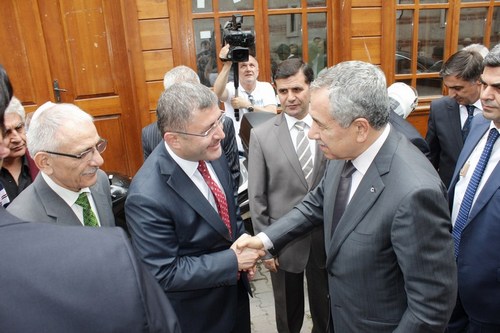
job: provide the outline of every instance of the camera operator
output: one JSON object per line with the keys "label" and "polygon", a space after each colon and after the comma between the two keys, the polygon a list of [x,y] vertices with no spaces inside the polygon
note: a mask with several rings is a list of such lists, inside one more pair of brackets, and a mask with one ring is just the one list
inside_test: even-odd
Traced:
{"label": "camera operator", "polygon": [[[250,54],[248,61],[236,63],[238,67],[239,84],[237,98],[235,92],[234,82],[228,82],[228,78],[233,64],[231,61],[224,61],[223,67],[214,84],[214,91],[217,95],[220,101],[224,102],[226,114],[233,120],[236,132],[239,133],[241,117],[245,112],[269,112],[276,113],[277,109],[277,104],[275,92],[270,83],[258,81],[259,67],[257,60]],[[222,60],[226,60],[231,45],[227,44],[220,50],[219,57]],[[238,150],[243,153],[243,148],[240,137],[237,135]],[[239,116],[235,117],[234,109],[239,109]]]}

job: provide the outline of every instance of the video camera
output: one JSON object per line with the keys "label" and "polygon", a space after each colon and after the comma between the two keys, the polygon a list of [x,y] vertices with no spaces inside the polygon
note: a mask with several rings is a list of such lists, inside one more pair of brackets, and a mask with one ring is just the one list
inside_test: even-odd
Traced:
{"label": "video camera", "polygon": [[233,62],[244,62],[248,61],[250,52],[250,48],[254,48],[254,34],[250,31],[241,31],[241,25],[243,21],[243,16],[238,14],[235,15],[233,15],[231,21],[226,22],[223,28],[223,45],[228,44],[230,45],[229,51],[227,55],[228,60]]}

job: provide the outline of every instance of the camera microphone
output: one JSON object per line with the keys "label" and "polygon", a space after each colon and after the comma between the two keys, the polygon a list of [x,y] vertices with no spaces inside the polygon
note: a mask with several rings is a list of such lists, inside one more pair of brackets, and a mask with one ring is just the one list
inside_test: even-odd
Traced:
{"label": "camera microphone", "polygon": [[234,109],[234,116],[236,121],[239,121],[239,109]]}

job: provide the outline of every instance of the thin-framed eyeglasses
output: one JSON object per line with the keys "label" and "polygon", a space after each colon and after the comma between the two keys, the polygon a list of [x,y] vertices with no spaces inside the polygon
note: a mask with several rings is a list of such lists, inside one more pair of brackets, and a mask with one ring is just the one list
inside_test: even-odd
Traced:
{"label": "thin-framed eyeglasses", "polygon": [[221,126],[223,123],[226,117],[224,113],[221,113],[220,117],[212,124],[208,130],[202,133],[198,134],[179,131],[167,131],[171,133],[172,133],[188,135],[193,136],[202,137],[206,137],[210,135],[216,128]]}
{"label": "thin-framed eyeglasses", "polygon": [[94,147],[91,147],[82,152],[78,154],[73,154],[56,152],[52,151],[43,151],[43,152],[55,155],[73,158],[76,159],[83,159],[91,153],[93,154],[95,150],[101,154],[105,151],[105,150],[107,146],[107,141],[108,140],[101,138]]}

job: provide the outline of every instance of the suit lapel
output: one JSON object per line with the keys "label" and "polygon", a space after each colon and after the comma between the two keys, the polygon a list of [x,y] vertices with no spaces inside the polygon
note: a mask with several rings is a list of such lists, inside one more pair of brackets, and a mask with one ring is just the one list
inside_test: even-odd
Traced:
{"label": "suit lapel", "polygon": [[463,144],[460,116],[460,106],[455,100],[451,99],[451,101],[447,104],[447,108],[449,120],[449,124],[443,124],[448,127],[449,125],[449,131],[451,131],[451,136],[455,146],[458,147],[458,151],[462,150]]}
{"label": "suit lapel", "polygon": [[[202,220],[208,223],[219,233],[226,239],[231,240],[227,229],[216,210],[212,207],[208,201],[192,181],[178,165],[168,154],[166,148],[162,147],[163,151],[159,158],[158,162],[160,166],[162,175],[164,176],[166,184],[170,187],[195,211],[202,217]],[[222,183],[227,198],[232,198],[228,196],[227,187]],[[237,230],[234,224],[233,218],[231,218],[232,227],[235,232]],[[219,177],[219,174],[217,174],[221,182],[223,177]],[[230,212],[230,217],[234,216]]]}
{"label": "suit lapel", "polygon": [[46,211],[46,215],[54,219],[56,223],[68,225],[75,225],[82,226],[81,222],[68,204],[47,185],[47,184],[40,173],[35,180],[33,184],[36,190],[37,196],[38,194],[38,199],[45,210]]}
{"label": "suit lapel", "polygon": [[[385,187],[382,177],[390,171],[391,162],[401,135],[397,133],[392,127],[387,139],[371,164],[354,194],[337,226],[330,243],[327,252],[327,265],[331,264],[338,253],[340,248],[349,235],[363,219],[382,193]],[[337,176],[340,177],[340,169]],[[331,225],[331,217],[329,222]],[[333,190],[336,191],[336,186]]]}

